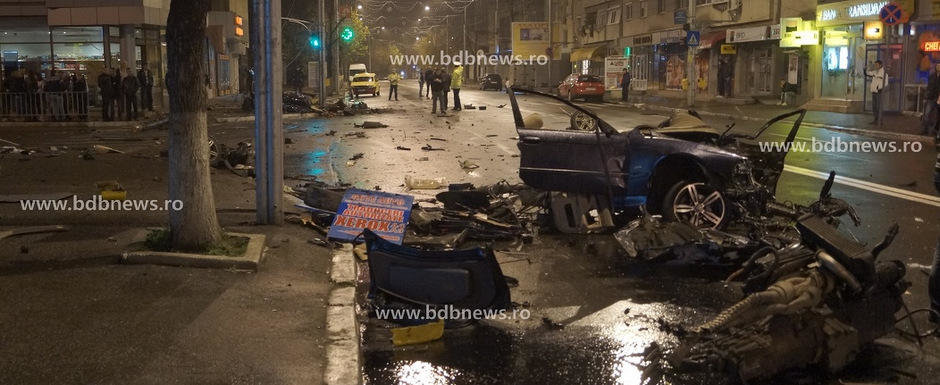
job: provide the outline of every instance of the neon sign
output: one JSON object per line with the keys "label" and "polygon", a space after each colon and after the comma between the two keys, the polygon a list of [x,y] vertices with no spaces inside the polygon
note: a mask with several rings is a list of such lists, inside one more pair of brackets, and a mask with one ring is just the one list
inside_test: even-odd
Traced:
{"label": "neon sign", "polygon": [[878,2],[874,3],[868,3],[856,4],[848,7],[847,10],[848,16],[852,18],[870,16],[876,15],[880,13],[880,10],[889,2]]}
{"label": "neon sign", "polygon": [[834,9],[825,9],[820,12],[819,20],[824,21],[835,20],[838,14],[836,10]]}
{"label": "neon sign", "polygon": [[940,41],[928,41],[926,42],[925,42],[923,47],[923,51],[928,52],[940,52]]}

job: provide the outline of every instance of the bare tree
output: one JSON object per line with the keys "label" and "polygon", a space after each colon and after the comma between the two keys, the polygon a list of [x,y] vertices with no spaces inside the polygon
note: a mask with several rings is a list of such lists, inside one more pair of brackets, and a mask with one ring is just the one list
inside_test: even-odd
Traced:
{"label": "bare tree", "polygon": [[207,124],[207,112],[208,97],[204,82],[206,74],[202,64],[205,53],[206,19],[210,4],[208,0],[171,0],[166,30],[168,71],[166,77],[169,96],[169,199],[183,201],[183,210],[170,212],[170,227],[174,248],[181,250],[200,250],[211,244],[220,242],[222,235],[215,208],[210,176]]}

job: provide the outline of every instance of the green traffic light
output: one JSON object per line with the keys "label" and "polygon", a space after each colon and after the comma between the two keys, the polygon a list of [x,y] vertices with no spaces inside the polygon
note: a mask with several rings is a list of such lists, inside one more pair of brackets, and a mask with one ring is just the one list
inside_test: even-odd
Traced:
{"label": "green traffic light", "polygon": [[310,46],[314,49],[319,49],[321,44],[320,41],[319,37],[314,35],[310,37],[308,41],[309,41]]}
{"label": "green traffic light", "polygon": [[345,26],[342,31],[340,36],[342,40],[347,42],[351,41],[355,37],[355,33],[352,27],[348,26]]}

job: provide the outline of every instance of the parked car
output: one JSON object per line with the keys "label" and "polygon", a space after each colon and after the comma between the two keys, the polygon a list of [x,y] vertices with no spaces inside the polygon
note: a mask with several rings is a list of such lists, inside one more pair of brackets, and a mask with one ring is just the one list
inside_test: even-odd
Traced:
{"label": "parked car", "polygon": [[605,90],[603,81],[600,77],[593,75],[571,74],[563,81],[558,85],[558,94],[570,101],[580,98],[587,100],[602,101]]}
{"label": "parked car", "polygon": [[[512,89],[524,92],[524,97],[509,93],[517,132],[520,155],[519,176],[525,184],[543,190],[604,198],[614,210],[643,204],[649,212],[662,214],[665,219],[686,222],[696,227],[718,228],[730,217],[749,212],[762,212],[772,197],[786,157],[786,151],[760,151],[755,140],[772,125],[784,119],[797,117],[784,142],[793,142],[806,110],[797,110],[771,119],[752,135],[731,134],[732,123],[723,133],[707,125],[693,111],[677,114],[655,127],[643,125],[628,130],[618,130],[590,111],[558,97],[530,90]],[[524,114],[520,101],[527,103],[535,99],[535,103],[564,104],[563,113],[541,107],[537,113]]]}
{"label": "parked car", "polygon": [[353,81],[354,76],[363,73],[368,73],[367,68],[365,64],[361,63],[353,63],[348,66],[347,73],[347,78],[350,83]]}
{"label": "parked car", "polygon": [[359,95],[372,93],[372,96],[378,96],[380,93],[378,82],[374,73],[361,73],[353,76],[351,86],[354,96],[358,97]]}
{"label": "parked car", "polygon": [[503,82],[501,76],[498,74],[493,73],[491,74],[487,74],[482,77],[479,82],[480,86],[480,90],[484,90],[491,89],[496,91],[500,91],[503,86]]}

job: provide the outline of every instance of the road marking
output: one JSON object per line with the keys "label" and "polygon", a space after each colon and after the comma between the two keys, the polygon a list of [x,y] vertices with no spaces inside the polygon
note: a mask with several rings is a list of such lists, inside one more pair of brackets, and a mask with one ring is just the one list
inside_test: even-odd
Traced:
{"label": "road marking", "polygon": [[[924,194],[883,185],[843,176],[836,175],[835,182],[841,184],[876,193],[925,204],[936,207],[940,207],[940,197]],[[829,177],[828,173],[808,169],[790,165],[784,165],[784,171],[825,180]]]}

